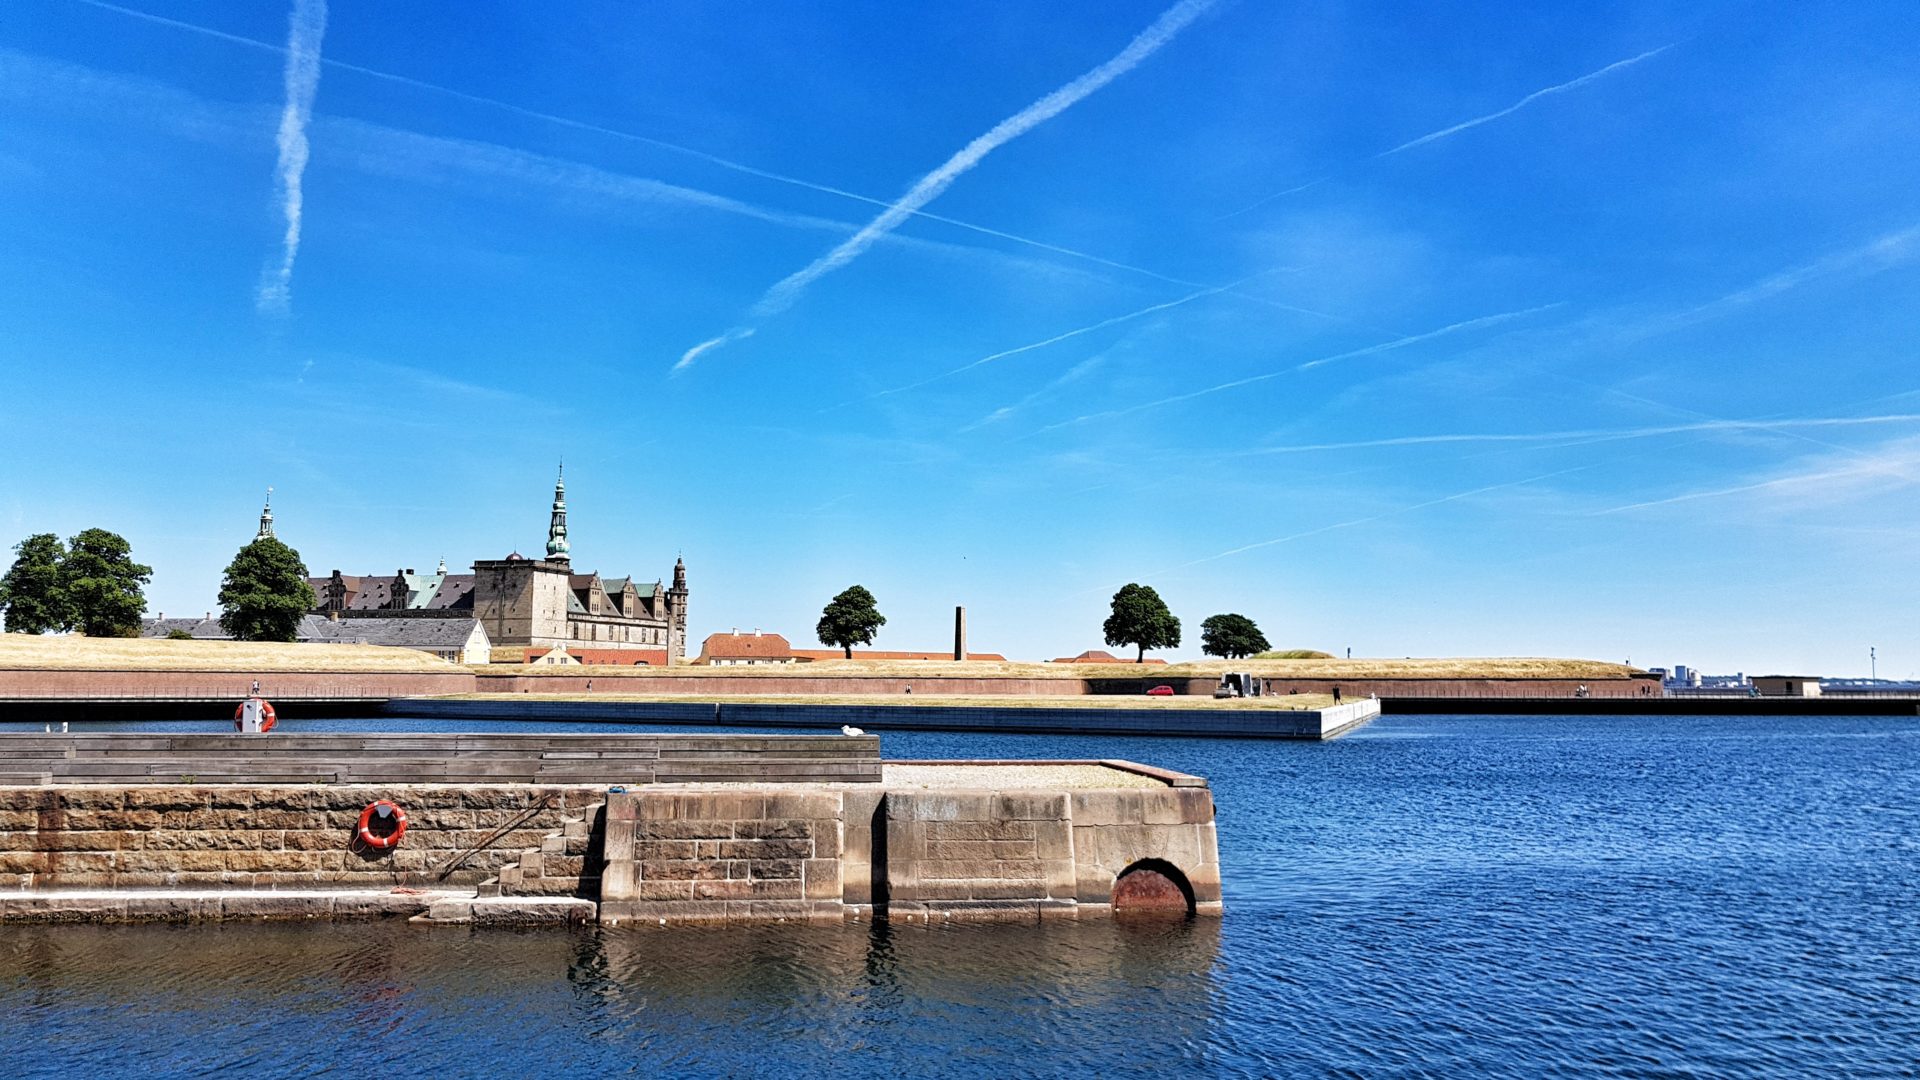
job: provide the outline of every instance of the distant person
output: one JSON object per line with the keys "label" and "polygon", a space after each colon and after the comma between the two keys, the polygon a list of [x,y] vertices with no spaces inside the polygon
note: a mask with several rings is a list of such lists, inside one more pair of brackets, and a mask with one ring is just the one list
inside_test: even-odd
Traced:
{"label": "distant person", "polygon": [[252,681],[250,692],[250,696],[258,696],[260,692],[260,682],[256,679]]}
{"label": "distant person", "polygon": [[1342,696],[1340,688],[1337,685],[1332,688],[1332,696],[1334,704],[1339,705],[1342,700]]}

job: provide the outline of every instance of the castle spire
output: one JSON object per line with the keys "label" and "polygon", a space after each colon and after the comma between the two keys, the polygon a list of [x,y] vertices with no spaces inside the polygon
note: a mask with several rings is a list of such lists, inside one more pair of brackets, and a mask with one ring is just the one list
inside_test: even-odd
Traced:
{"label": "castle spire", "polygon": [[259,522],[256,540],[263,539],[274,539],[273,520],[271,509],[271,498],[272,488],[268,486],[266,499]]}
{"label": "castle spire", "polygon": [[567,537],[567,513],[565,500],[564,467],[562,462],[556,482],[551,515],[547,555],[550,561],[570,562],[570,547]]}

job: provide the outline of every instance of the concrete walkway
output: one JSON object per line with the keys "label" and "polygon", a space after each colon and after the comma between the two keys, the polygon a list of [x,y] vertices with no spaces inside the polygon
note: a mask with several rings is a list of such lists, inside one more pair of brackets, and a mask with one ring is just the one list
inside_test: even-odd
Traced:
{"label": "concrete walkway", "polygon": [[286,921],[408,918],[415,922],[496,925],[583,923],[592,921],[596,907],[593,901],[571,898],[529,897],[479,898],[471,888],[402,890],[398,891],[296,889],[272,891],[236,890],[104,890],[0,891],[0,923],[98,923],[208,921]]}

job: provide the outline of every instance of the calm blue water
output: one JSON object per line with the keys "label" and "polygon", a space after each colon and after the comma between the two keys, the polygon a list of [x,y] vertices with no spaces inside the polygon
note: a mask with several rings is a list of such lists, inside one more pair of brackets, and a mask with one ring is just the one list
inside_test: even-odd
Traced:
{"label": "calm blue water", "polygon": [[1920,719],[1397,717],[1328,744],[883,734],[888,757],[1126,757],[1209,775],[1217,797],[1229,913],[1223,920],[1144,929],[1102,923],[1009,927],[481,932],[385,925],[0,929],[0,1055],[8,1074],[413,1073],[424,1076],[674,1072],[685,1075],[1732,1076],[1920,1076]]}

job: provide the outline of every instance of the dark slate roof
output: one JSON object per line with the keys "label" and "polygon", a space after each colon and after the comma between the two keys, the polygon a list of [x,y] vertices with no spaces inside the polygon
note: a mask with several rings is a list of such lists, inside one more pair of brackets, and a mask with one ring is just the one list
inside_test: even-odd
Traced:
{"label": "dark slate roof", "polygon": [[150,638],[165,638],[174,630],[186,630],[197,640],[231,640],[230,636],[217,620],[212,618],[170,618],[166,619],[142,619],[141,637]]}
{"label": "dark slate roof", "polygon": [[462,610],[471,610],[473,606],[473,592],[476,582],[476,576],[471,574],[465,575],[448,575],[441,581],[438,592],[424,605],[427,609],[446,610],[451,609]]}
{"label": "dark slate roof", "polygon": [[304,642],[349,643],[428,649],[456,649],[464,646],[477,624],[475,620],[451,618],[356,618],[333,621],[320,616],[305,616],[298,638]]}

